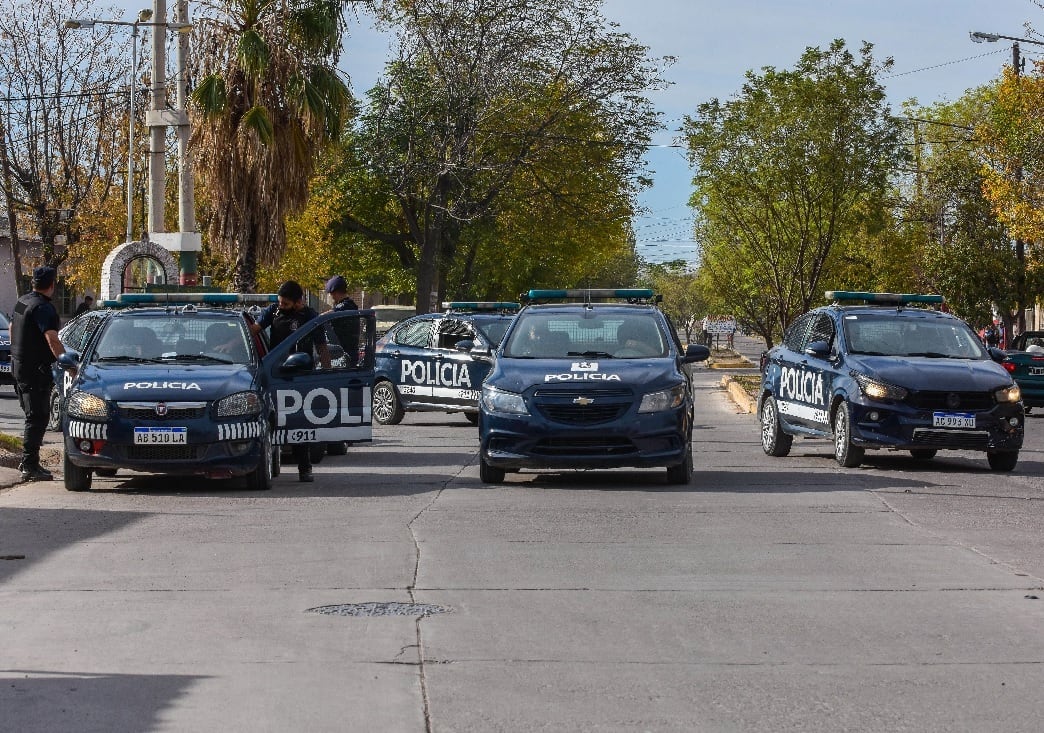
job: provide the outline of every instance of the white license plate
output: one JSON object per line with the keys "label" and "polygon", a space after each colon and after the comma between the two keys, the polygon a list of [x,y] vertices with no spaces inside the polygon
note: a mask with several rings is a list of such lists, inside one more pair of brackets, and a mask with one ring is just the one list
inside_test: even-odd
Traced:
{"label": "white license plate", "polygon": [[0,373],[11,373],[11,365],[8,363],[0,363]]}
{"label": "white license plate", "polygon": [[183,427],[158,428],[138,427],[134,427],[134,445],[160,445],[183,444],[187,444],[187,428]]}
{"label": "white license plate", "polygon": [[933,427],[956,428],[976,428],[976,419],[974,413],[961,413],[933,412]]}
{"label": "white license plate", "polygon": [[1028,369],[1028,374],[1032,376],[1039,376],[1044,375],[1044,367],[1029,366]]}

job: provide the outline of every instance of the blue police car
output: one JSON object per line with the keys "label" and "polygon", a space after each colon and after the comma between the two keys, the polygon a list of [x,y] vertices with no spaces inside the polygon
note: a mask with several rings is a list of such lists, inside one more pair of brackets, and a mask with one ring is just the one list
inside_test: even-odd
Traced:
{"label": "blue police car", "polygon": [[0,383],[4,383],[13,384],[12,369],[10,351],[11,347],[10,332],[10,324],[6,316],[0,311]]}
{"label": "blue police car", "polygon": [[443,304],[444,312],[420,315],[403,320],[389,330],[377,341],[372,411],[373,419],[384,425],[399,424],[407,411],[429,411],[460,412],[474,424],[477,420],[481,384],[492,366],[494,349],[499,345],[520,304],[511,302],[451,302]]}
{"label": "blue police car", "polygon": [[523,469],[557,470],[632,467],[666,467],[668,483],[689,483],[693,472],[692,439],[694,408],[690,365],[708,358],[710,349],[701,345],[682,346],[673,325],[657,306],[652,290],[531,290],[526,297],[530,304],[520,310],[497,353],[493,367],[482,386],[479,423],[480,439],[480,477],[484,483],[500,483],[507,473]]}
{"label": "blue police car", "polygon": [[[120,467],[155,473],[223,478],[244,477],[249,489],[266,490],[279,472],[279,446],[288,443],[318,444],[335,441],[364,441],[372,438],[369,410],[372,382],[374,315],[368,311],[330,312],[312,320],[271,351],[261,334],[252,335],[248,327],[253,317],[241,307],[259,299],[267,304],[276,296],[163,293],[122,295],[119,300],[134,307],[94,311],[84,328],[94,328],[82,354],[71,350],[58,360],[64,372],[60,385],[65,454],[64,479],[68,490],[81,491],[91,488],[93,472],[110,476]],[[357,358],[348,358],[336,341],[338,331],[361,334]],[[339,329],[342,320],[356,320],[358,328]]]}
{"label": "blue police car", "polygon": [[967,324],[951,314],[916,305],[942,305],[942,296],[828,291],[825,296],[834,303],[802,315],[789,326],[781,343],[766,354],[758,403],[763,451],[770,456],[787,456],[794,437],[832,437],[836,462],[845,467],[859,466],[867,449],[908,450],[914,459],[929,460],[941,449],[983,451],[992,470],[1010,471],[1016,466],[1024,436],[1024,412],[1019,388],[998,361],[1004,352],[987,350]]}

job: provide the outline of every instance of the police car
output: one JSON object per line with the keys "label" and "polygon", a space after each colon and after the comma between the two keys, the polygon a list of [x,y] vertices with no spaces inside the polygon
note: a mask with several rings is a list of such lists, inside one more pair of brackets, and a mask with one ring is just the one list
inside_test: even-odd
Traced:
{"label": "police car", "polygon": [[377,341],[372,411],[373,419],[384,425],[399,424],[407,411],[429,411],[462,412],[469,421],[476,423],[482,381],[491,368],[493,351],[499,345],[520,304],[511,302],[449,302],[443,304],[444,312],[420,315],[399,322]]}
{"label": "police car", "polygon": [[10,333],[10,323],[4,314],[0,311],[0,384],[4,383],[13,384],[12,368],[10,352],[11,348]]}
{"label": "police car", "polygon": [[[122,468],[157,473],[221,478],[244,477],[248,489],[266,490],[279,472],[279,445],[290,443],[320,444],[331,441],[364,441],[372,438],[369,410],[372,384],[373,314],[367,311],[330,312],[310,321],[274,349],[247,328],[253,317],[242,307],[256,302],[274,302],[274,295],[160,293],[121,295],[115,305],[132,307],[94,311],[84,328],[95,328],[82,353],[70,350],[58,360],[64,373],[59,386],[65,453],[65,488],[78,492],[90,488],[94,471],[107,476]],[[362,339],[359,359],[346,357],[335,340],[340,320],[356,319]],[[299,343],[313,344],[317,329],[323,329],[333,359],[324,365],[309,348],[296,349]]]}
{"label": "police car", "polygon": [[825,296],[834,303],[802,315],[789,326],[780,345],[767,352],[758,404],[764,453],[775,457],[788,455],[794,437],[832,437],[836,462],[845,467],[859,466],[867,449],[908,450],[914,459],[929,460],[941,449],[985,451],[991,469],[1008,472],[1015,467],[1023,441],[1024,415],[1019,386],[998,362],[1004,352],[987,350],[967,323],[948,313],[918,306],[943,304],[942,296],[828,291]]}
{"label": "police car", "polygon": [[497,353],[494,365],[482,386],[479,423],[480,441],[480,477],[484,483],[500,483],[507,473],[525,469],[553,470],[631,467],[666,467],[668,483],[689,483],[693,472],[692,439],[694,408],[690,365],[708,358],[710,349],[700,344],[683,347],[671,322],[655,304],[654,291],[642,289],[590,290],[530,290],[525,299],[530,303],[519,312]]}

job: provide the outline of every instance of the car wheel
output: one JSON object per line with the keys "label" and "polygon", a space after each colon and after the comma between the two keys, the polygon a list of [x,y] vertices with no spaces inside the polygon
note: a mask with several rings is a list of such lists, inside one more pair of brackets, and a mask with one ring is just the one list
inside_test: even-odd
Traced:
{"label": "car wheel", "polygon": [[691,483],[694,469],[693,464],[692,447],[690,442],[685,459],[681,464],[667,467],[667,483],[673,485],[682,485]]}
{"label": "car wheel", "polygon": [[929,460],[934,458],[937,454],[937,449],[911,449],[909,452],[914,459],[919,460]]}
{"label": "car wheel", "polygon": [[489,465],[484,459],[480,457],[480,479],[483,483],[490,484],[498,484],[503,482],[505,477],[505,470]]}
{"label": "car wheel", "polygon": [[1003,452],[993,452],[987,453],[987,457],[990,468],[995,471],[1007,472],[1012,470],[1016,467],[1019,456],[1019,451],[1005,451]]}
{"label": "car wheel", "polygon": [[60,401],[58,391],[56,387],[52,387],[49,403],[49,414],[47,428],[50,431],[61,431],[61,422]]}
{"label": "car wheel", "polygon": [[100,477],[107,478],[112,478],[117,476],[118,469],[114,468],[98,468],[94,469],[94,473]]}
{"label": "car wheel", "polygon": [[326,444],[326,449],[327,455],[334,456],[342,456],[348,454],[348,447],[346,441],[334,441]]}
{"label": "car wheel", "polygon": [[836,409],[834,420],[834,439],[835,459],[840,466],[850,468],[859,466],[862,461],[865,452],[863,448],[852,445],[851,440],[851,422],[849,409],[847,403],[841,402]]}
{"label": "car wheel", "polygon": [[477,425],[479,420],[479,413],[475,412],[465,412],[464,415],[468,422],[473,425]]}
{"label": "car wheel", "polygon": [[403,420],[404,412],[393,385],[389,382],[383,380],[373,388],[371,410],[373,418],[382,425],[393,425],[398,424]]}
{"label": "car wheel", "polygon": [[270,431],[266,429],[262,441],[261,455],[254,470],[246,476],[246,488],[251,491],[265,491],[271,489],[273,476],[273,450]]}
{"label": "car wheel", "polygon": [[326,443],[313,443],[309,445],[310,462],[314,465],[321,463],[326,453]]}
{"label": "car wheel", "polygon": [[761,433],[763,450],[769,456],[782,457],[788,455],[792,447],[793,437],[782,430],[778,415],[777,404],[772,396],[766,396],[763,402],[761,412]]}
{"label": "car wheel", "polygon": [[70,491],[87,491],[91,488],[92,478],[92,474],[91,469],[77,466],[71,462],[67,453],[64,457],[63,468],[65,488]]}

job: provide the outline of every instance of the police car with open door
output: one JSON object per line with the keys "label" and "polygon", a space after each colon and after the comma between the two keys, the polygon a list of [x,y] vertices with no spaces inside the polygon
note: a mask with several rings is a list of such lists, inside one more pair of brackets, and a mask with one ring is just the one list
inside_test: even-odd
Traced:
{"label": "police car with open door", "polygon": [[[215,478],[244,477],[249,489],[266,490],[279,472],[279,444],[332,442],[371,440],[370,404],[373,373],[374,314],[368,311],[329,312],[307,323],[270,352],[264,339],[248,330],[251,317],[242,306],[276,300],[274,295],[158,293],[125,294],[98,315],[97,331],[82,354],[71,351],[58,360],[65,373],[62,383],[62,426],[65,437],[65,487],[73,492],[90,489],[94,472],[111,475],[120,469]],[[358,358],[346,358],[335,337],[340,319],[355,319],[361,336]],[[318,359],[312,345],[325,338],[332,360]]]}
{"label": "police car with open door", "polygon": [[665,467],[668,483],[688,484],[693,473],[692,439],[694,404],[691,376],[692,365],[709,357],[709,348],[699,345],[682,346],[674,326],[656,304],[654,292],[646,289],[529,290],[529,304],[518,313],[496,355],[495,364],[483,384],[480,408],[480,477],[484,483],[501,483],[506,473],[526,469],[554,470],[635,467]]}
{"label": "police car with open door", "polygon": [[450,302],[443,304],[444,312],[419,315],[399,322],[377,341],[372,413],[378,423],[390,425],[400,423],[407,411],[462,412],[471,423],[477,422],[478,404],[482,382],[492,365],[493,352],[499,344],[519,307],[517,302]]}
{"label": "police car with open door", "polygon": [[825,295],[833,303],[800,316],[788,328],[781,343],[766,354],[758,404],[764,453],[775,457],[789,454],[794,437],[833,438],[835,459],[843,467],[859,466],[867,449],[907,450],[914,459],[929,460],[940,450],[969,450],[985,452],[991,469],[1008,472],[1015,467],[1023,441],[1024,415],[1019,388],[998,361],[1005,353],[987,350],[967,323],[946,312],[918,306],[943,304],[943,296],[829,291]]}

